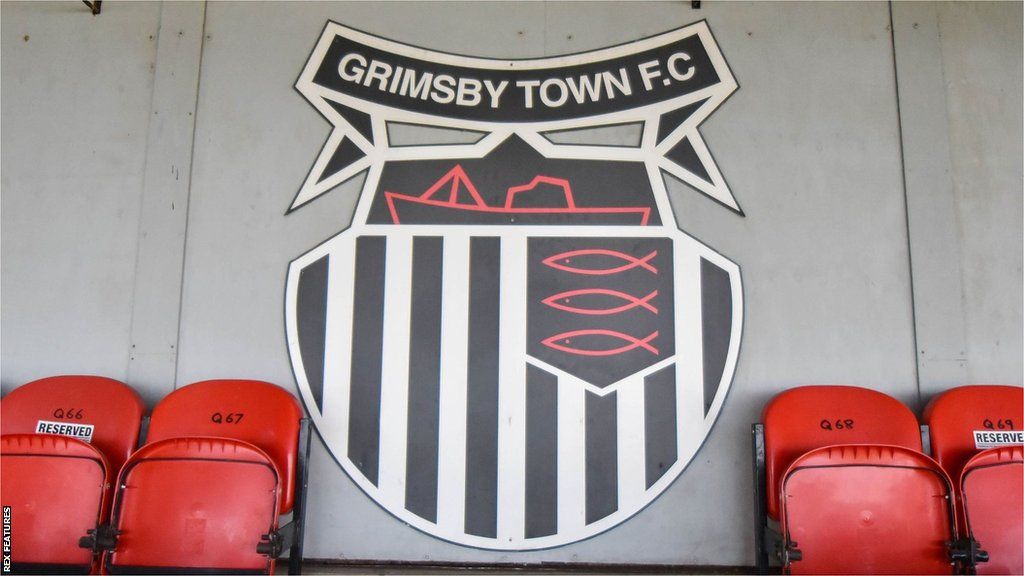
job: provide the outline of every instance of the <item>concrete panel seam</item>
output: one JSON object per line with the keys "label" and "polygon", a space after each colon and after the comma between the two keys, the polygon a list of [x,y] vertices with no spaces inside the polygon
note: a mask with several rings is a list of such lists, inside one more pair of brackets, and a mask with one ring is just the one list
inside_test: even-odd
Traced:
{"label": "concrete panel seam", "polygon": [[178,336],[180,328],[183,264],[187,223],[199,69],[205,23],[205,3],[163,3],[160,9],[153,88],[145,155],[133,290],[127,379],[148,399],[155,400],[173,388],[176,379]]}
{"label": "concrete panel seam", "polygon": [[911,316],[911,328],[913,345],[914,369],[914,376],[917,393],[917,409],[923,408],[922,401],[918,352],[917,314],[915,298],[912,246],[910,232],[909,204],[907,196],[907,181],[904,146],[904,135],[903,131],[898,68],[895,38],[895,24],[893,16],[893,0],[889,0],[889,24],[892,55],[893,71],[899,145],[899,160],[904,206],[905,225],[907,244],[907,262],[908,268]]}
{"label": "concrete panel seam", "polygon": [[[136,240],[135,253],[132,273],[133,283],[133,294],[129,301],[128,332],[129,330],[128,348],[125,352],[125,377],[127,381],[131,364],[134,359],[133,331],[135,318],[136,299],[134,293],[134,286],[137,278],[141,253],[141,247]],[[150,141],[149,136],[150,127],[147,123],[146,139],[143,152],[141,177],[139,183],[139,217],[136,227],[135,239],[140,238],[143,233],[142,207],[144,202],[143,197],[146,184],[146,172]],[[151,82],[152,80],[148,111],[152,112],[155,104],[156,80],[156,64],[159,54],[158,48],[154,48]],[[157,16],[156,31],[153,40],[159,46],[159,38],[162,27],[163,11],[159,10]]]}
{"label": "concrete panel seam", "polygon": [[[195,170],[194,165],[196,138],[196,127],[198,120],[199,100],[201,87],[203,58],[205,51],[207,12],[207,2],[203,0],[203,16],[200,34],[199,58],[197,68],[195,88],[195,97],[193,105],[193,128],[189,151],[189,174],[187,188],[187,203],[184,227],[184,237],[181,262],[180,284],[178,290],[178,303],[176,337],[176,350],[180,350],[181,330],[181,320],[184,297],[185,272],[188,254],[188,234],[191,209],[191,199],[192,183]],[[180,354],[176,354],[173,381],[174,390],[178,388],[178,371],[180,364]]]}
{"label": "concrete panel seam", "polygon": [[890,4],[898,99],[908,240],[910,252],[911,280],[918,387],[924,400],[931,392],[966,381],[968,359],[966,355],[965,308],[960,230],[952,172],[953,165],[949,108],[937,9],[933,3]]}

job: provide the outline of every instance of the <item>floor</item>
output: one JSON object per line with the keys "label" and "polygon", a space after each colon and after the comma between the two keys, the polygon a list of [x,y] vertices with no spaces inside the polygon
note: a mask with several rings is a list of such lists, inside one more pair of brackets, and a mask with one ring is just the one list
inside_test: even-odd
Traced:
{"label": "floor", "polygon": [[[478,565],[399,563],[373,563],[361,561],[326,562],[318,561],[306,561],[303,567],[303,574],[348,575],[363,576],[380,575],[411,576],[415,575],[482,574],[497,576],[518,576],[530,574],[548,575],[571,574],[575,576],[605,576],[619,574],[630,575],[695,574],[724,575],[752,574],[752,567],[720,566],[659,566],[574,564],[526,565]],[[287,560],[277,565],[276,574],[287,574]]]}

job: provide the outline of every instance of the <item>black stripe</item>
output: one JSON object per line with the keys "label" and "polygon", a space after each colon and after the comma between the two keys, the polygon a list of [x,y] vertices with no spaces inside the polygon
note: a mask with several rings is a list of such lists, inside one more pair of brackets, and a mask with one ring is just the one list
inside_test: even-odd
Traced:
{"label": "black stripe", "polygon": [[710,184],[712,179],[709,175],[703,162],[700,158],[689,139],[686,136],[666,152],[665,157],[673,161],[677,164],[685,169],[698,178]]}
{"label": "black stripe", "polygon": [[318,184],[333,176],[345,168],[349,166],[366,155],[350,138],[343,138],[336,148],[323,171],[318,179]]}
{"label": "black stripe", "polygon": [[558,381],[556,376],[528,364],[527,369],[526,441],[526,471],[525,536],[530,538],[557,534],[557,391]]}
{"label": "black stripe", "polygon": [[439,409],[443,243],[442,237],[416,237],[413,242],[412,287],[409,365],[409,379],[406,480],[406,509],[427,520],[436,523],[437,509]]}
{"label": "black stripe", "polygon": [[299,347],[308,386],[318,409],[322,412],[325,346],[328,273],[328,256],[324,256],[300,270],[297,290],[296,317]]}
{"label": "black stripe", "polygon": [[[666,137],[693,115],[708,99],[708,97],[691,104],[686,105],[661,115],[656,142],[660,144],[664,141]],[[704,177],[705,181],[710,181],[710,178]],[[684,168],[690,168],[686,165],[683,165]]]}
{"label": "black stripe", "polygon": [[487,537],[496,537],[497,527],[498,410],[500,269],[500,239],[495,237],[473,237],[470,243],[470,288],[468,346],[468,366],[465,533]]}
{"label": "black stripe", "polygon": [[714,400],[724,372],[732,333],[732,293],[731,280],[728,272],[707,260],[702,258],[701,263],[701,287],[704,385],[704,413],[707,414]]}
{"label": "black stripe", "polygon": [[585,412],[586,488],[586,523],[589,524],[601,519],[616,511],[618,503],[617,466],[617,393],[613,392],[602,397],[588,391],[586,395]]}
{"label": "black stripe", "polygon": [[356,270],[354,288],[351,376],[348,457],[375,486],[378,480],[381,381],[382,357],[386,240],[384,236],[361,236],[356,241]]}
{"label": "black stripe", "polygon": [[675,380],[676,366],[672,364],[645,378],[645,441],[646,487],[650,488],[676,462],[677,456],[676,384]]}
{"label": "black stripe", "polygon": [[329,100],[326,100],[327,104],[331,106],[340,116],[354,128],[372,144],[374,141],[371,118],[368,114]]}

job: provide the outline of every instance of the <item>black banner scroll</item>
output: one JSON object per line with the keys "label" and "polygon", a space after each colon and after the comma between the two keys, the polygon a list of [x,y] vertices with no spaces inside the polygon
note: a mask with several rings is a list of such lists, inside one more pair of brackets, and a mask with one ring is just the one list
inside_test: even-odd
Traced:
{"label": "black banner scroll", "polygon": [[541,67],[529,61],[491,61],[489,67],[452,64],[383,50],[340,34],[334,37],[313,78],[315,84],[333,91],[400,109],[433,115],[494,122],[525,122],[576,118],[616,112],[665,101],[715,85],[721,80],[700,37],[695,33],[643,51],[596,59],[587,63]]}

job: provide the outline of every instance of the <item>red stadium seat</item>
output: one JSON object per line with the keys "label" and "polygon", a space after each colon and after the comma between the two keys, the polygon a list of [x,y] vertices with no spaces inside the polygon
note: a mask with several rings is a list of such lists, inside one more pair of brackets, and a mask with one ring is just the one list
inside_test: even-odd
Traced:
{"label": "red stadium seat", "polygon": [[55,433],[65,435],[90,431],[82,429],[91,427],[91,438],[87,441],[103,453],[109,464],[108,477],[112,484],[119,469],[138,445],[140,424],[145,411],[145,406],[138,394],[130,387],[116,380],[98,376],[66,375],[45,378],[28,383],[13,390],[2,400],[2,418],[0,422],[0,433]]}
{"label": "red stadium seat", "polygon": [[198,436],[230,438],[250,443],[264,450],[274,461],[281,473],[282,490],[281,514],[292,510],[298,453],[297,440],[303,413],[295,398],[281,387],[266,382],[250,380],[209,380],[182,387],[162,399],[154,409],[147,437],[147,444],[170,438]]}
{"label": "red stadium seat", "polygon": [[[771,400],[763,411],[763,424],[754,424],[755,514],[755,543],[757,571],[767,573],[769,548],[774,547],[781,562],[794,573],[812,572],[903,571],[951,571],[945,548],[922,547],[903,562],[880,566],[888,556],[877,548],[893,547],[906,553],[900,543],[862,539],[894,530],[906,531],[904,520],[891,527],[897,516],[876,510],[879,502],[894,498],[893,511],[903,511],[899,493],[889,492],[884,485],[913,484],[919,493],[933,493],[940,479],[951,492],[948,481],[940,468],[921,453],[920,429],[912,412],[896,399],[874,390],[848,386],[806,386],[784,391]],[[913,536],[928,541],[938,528],[944,531],[943,542],[954,537],[951,509],[945,504],[930,511],[930,517],[947,518],[946,522],[919,524]],[[893,461],[912,462],[916,472],[907,480],[893,466]],[[806,503],[823,506],[830,497],[837,501],[808,516]],[[782,500],[793,496],[800,498],[797,507],[783,511]],[[842,556],[832,555],[830,546],[846,547]],[[858,514],[869,511],[872,518],[870,528]],[[822,488],[812,492],[807,489],[816,477]],[[869,477],[883,484],[862,483]]]}
{"label": "red stadium seat", "polygon": [[1024,515],[1022,501],[1024,493],[1024,466],[1020,460],[1024,435],[1024,389],[1014,386],[979,385],[954,388],[940,394],[930,402],[925,411],[933,455],[951,477],[960,479],[959,490],[961,532],[965,533],[988,554],[988,561],[976,565],[978,574],[1024,574]]}
{"label": "red stadium seat", "polygon": [[768,511],[772,518],[778,519],[779,492],[782,475],[796,458],[815,448],[840,444],[883,444],[901,446],[920,452],[922,447],[920,431],[916,417],[904,404],[886,394],[865,388],[846,386],[804,386],[785,391],[774,397],[764,409],[762,419],[765,429],[765,453]]}
{"label": "red stadium seat", "polygon": [[788,574],[949,574],[953,572],[947,550],[947,542],[955,539],[951,483],[939,466],[924,454],[901,447],[874,445],[845,445],[815,449],[798,458],[785,473],[781,493],[780,523],[789,558]]}
{"label": "red stadium seat", "polygon": [[963,505],[964,529],[989,555],[988,562],[976,565],[977,574],[1024,574],[1024,449],[1018,445],[985,450],[973,457],[963,468],[960,484]]}
{"label": "red stadium seat", "polygon": [[241,571],[271,573],[273,560],[257,552],[257,545],[270,526],[276,526],[281,495],[279,471],[269,456],[253,444],[224,438],[172,438],[148,444],[129,459],[119,479],[124,486],[119,492],[114,514],[115,527],[120,533],[115,551],[108,557],[107,566],[111,573],[166,572],[186,567],[211,572]]}
{"label": "red stadium seat", "polygon": [[958,478],[965,463],[981,450],[975,440],[975,432],[990,434],[1024,430],[1024,388],[1013,386],[979,385],[958,387],[943,392],[931,400],[924,411],[924,421],[928,426],[932,454],[952,478]]}
{"label": "red stadium seat", "polygon": [[[107,547],[103,568],[110,573],[273,573],[275,558],[290,544],[290,572],[299,573],[309,427],[295,398],[282,388],[265,382],[242,380],[212,380],[186,386],[165,397],[153,411],[147,445],[131,457],[121,472],[109,533],[116,537]],[[278,529],[278,517],[292,509],[292,522]]]}
{"label": "red stadium seat", "polygon": [[7,434],[0,437],[0,480],[3,505],[11,507],[10,516],[15,544],[12,548],[12,573],[90,573],[94,558],[90,551],[78,547],[79,539],[98,525],[104,512],[103,508],[104,496],[108,492],[106,482],[107,464],[103,455],[94,447],[80,440],[55,435]]}
{"label": "red stadium seat", "polygon": [[93,553],[79,547],[79,539],[106,520],[111,494],[109,487],[116,478],[117,470],[137,444],[144,404],[132,389],[117,380],[95,376],[57,376],[28,383],[10,392],[0,403],[0,498],[5,506],[10,506],[17,541],[12,557],[15,572],[88,572],[95,561]]}

